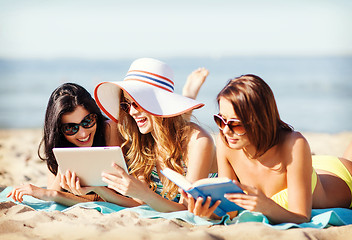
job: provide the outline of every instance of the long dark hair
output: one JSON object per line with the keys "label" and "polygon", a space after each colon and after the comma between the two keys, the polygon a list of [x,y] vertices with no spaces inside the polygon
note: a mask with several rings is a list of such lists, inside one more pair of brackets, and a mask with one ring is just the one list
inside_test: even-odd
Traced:
{"label": "long dark hair", "polygon": [[[264,80],[257,76],[252,74],[247,74],[231,80],[228,83],[220,92],[217,97],[217,102],[219,103],[220,98],[224,98],[231,102],[237,116],[242,123],[246,131],[249,141],[253,144],[256,149],[256,155],[251,157],[256,158],[261,156],[268,150],[279,142],[281,133],[283,131],[293,131],[293,127],[281,120],[273,93],[268,84],[264,82]],[[222,131],[220,131],[220,135],[225,142],[227,144]]]}
{"label": "long dark hair", "polygon": [[[75,145],[66,140],[66,138],[60,130],[62,114],[73,112],[77,106],[83,106],[88,112],[97,114],[97,126],[93,144],[93,146],[106,146],[105,137],[105,122],[107,119],[101,112],[95,101],[87,90],[78,84],[72,83],[64,83],[53,91],[49,99],[46,111],[45,117],[43,138],[40,143],[38,151],[39,158],[47,162],[48,169],[56,176],[58,169],[58,165],[54,156],[52,149],[56,147],[75,147]],[[42,154],[41,151],[42,147],[44,148]]]}

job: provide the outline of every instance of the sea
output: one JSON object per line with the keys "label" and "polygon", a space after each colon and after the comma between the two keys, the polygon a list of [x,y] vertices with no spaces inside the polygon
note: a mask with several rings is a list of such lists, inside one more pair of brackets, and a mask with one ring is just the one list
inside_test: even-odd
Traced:
{"label": "sea", "polygon": [[[237,56],[233,57],[201,58],[197,57],[173,58],[167,58],[161,59],[173,68],[175,77],[175,92],[181,94],[183,86],[189,73],[200,66],[208,69],[210,73],[200,91],[197,99],[206,104],[203,108],[193,111],[193,121],[197,122],[207,130],[214,133],[219,131],[213,121],[213,114],[219,113],[216,101],[216,95],[230,79],[247,73],[256,74],[265,80],[273,90],[282,120],[290,124],[298,131],[306,132],[335,133],[347,131],[352,131],[352,56],[326,57],[291,57]],[[86,60],[80,59],[20,60],[0,59],[0,128],[42,128],[46,107],[51,92],[63,82],[74,82],[84,86],[91,94],[98,82],[107,81],[122,81],[133,59],[126,58],[117,60]]]}

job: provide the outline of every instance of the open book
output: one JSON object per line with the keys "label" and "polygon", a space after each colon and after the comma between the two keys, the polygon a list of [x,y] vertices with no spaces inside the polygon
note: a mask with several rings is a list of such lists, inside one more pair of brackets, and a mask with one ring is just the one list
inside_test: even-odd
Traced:
{"label": "open book", "polygon": [[198,197],[202,197],[205,201],[207,196],[211,196],[211,205],[215,203],[217,200],[221,200],[221,202],[214,212],[214,213],[220,217],[224,215],[228,212],[236,211],[244,209],[235,204],[224,197],[224,194],[229,193],[244,193],[241,188],[236,185],[233,181],[227,178],[209,178],[201,179],[192,184],[183,176],[175,171],[169,168],[165,168],[160,172],[170,180],[185,191],[193,196],[196,200]]}

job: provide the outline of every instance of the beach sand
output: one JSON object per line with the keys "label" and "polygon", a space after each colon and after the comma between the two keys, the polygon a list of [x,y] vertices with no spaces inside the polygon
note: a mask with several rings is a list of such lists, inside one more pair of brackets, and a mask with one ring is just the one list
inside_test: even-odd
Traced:
{"label": "beach sand", "polygon": [[[27,206],[17,205],[11,202],[0,203],[0,239],[111,239],[232,239],[352,239],[352,226],[332,227],[320,230],[307,228],[303,229],[276,230],[260,223],[244,223],[228,226],[194,226],[179,220],[153,219],[139,218],[137,213],[126,210],[115,213],[104,215],[95,210],[75,208],[64,213],[59,211],[47,212],[36,211]],[[12,130],[0,130],[0,187],[15,186],[24,183],[30,183],[40,186],[45,186],[47,168],[45,163],[38,158],[37,152],[42,133],[41,129],[16,129]],[[314,154],[326,154],[341,156],[347,146],[352,140],[352,132],[335,134],[303,133],[311,145],[311,149]]]}

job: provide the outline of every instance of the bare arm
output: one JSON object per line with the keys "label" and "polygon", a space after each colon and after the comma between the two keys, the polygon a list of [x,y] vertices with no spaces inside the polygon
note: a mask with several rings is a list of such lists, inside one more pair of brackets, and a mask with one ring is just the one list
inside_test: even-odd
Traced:
{"label": "bare arm", "polygon": [[269,198],[261,191],[254,186],[249,186],[239,182],[240,187],[248,194],[227,194],[226,197],[240,206],[248,210],[261,212],[271,221],[275,223],[289,222],[300,223],[309,221],[311,212],[312,200],[311,184],[312,164],[309,146],[306,140],[298,133],[292,133],[282,147],[283,154],[279,157],[287,160],[287,177],[288,201],[289,207],[286,209],[282,207]]}
{"label": "bare arm", "polygon": [[275,203],[272,208],[263,209],[262,213],[266,215],[270,220],[277,223],[286,222],[302,223],[310,220],[312,204],[312,191],[311,187],[312,165],[311,153],[309,145],[305,138],[299,133],[295,133],[290,134],[285,144],[284,149],[286,157],[292,156],[292,160],[287,163],[287,178],[288,200],[288,211]]}
{"label": "bare arm", "polygon": [[61,188],[60,185],[61,176],[59,172],[58,172],[56,176],[48,170],[47,175],[47,189],[55,190],[60,191],[63,189]]}
{"label": "bare arm", "polygon": [[12,191],[8,195],[7,197],[12,197],[16,201],[23,202],[23,196],[26,195],[32,196],[39,199],[47,201],[53,201],[67,206],[71,206],[78,203],[83,202],[92,201],[88,198],[84,198],[79,196],[75,196],[74,194],[67,192],[63,192],[60,183],[61,179],[61,175],[59,172],[56,176],[48,170],[47,175],[47,188],[41,188],[31,184],[28,184],[14,187]]}
{"label": "bare arm", "polygon": [[[108,182],[108,187],[122,194],[132,198],[138,202],[147,204],[157,211],[166,212],[184,210],[186,209],[185,205],[163,198],[152,190],[141,180],[127,174],[123,170],[117,166],[114,166],[119,172],[115,174],[109,174],[107,173],[103,174],[103,181]],[[199,127],[194,124],[191,138],[189,144],[187,153],[185,156],[185,160],[188,164],[187,179],[193,182],[201,178],[206,178],[208,175],[211,167],[215,160],[215,148],[211,136]]]}
{"label": "bare arm", "polygon": [[287,153],[292,154],[292,162],[289,163],[287,167],[287,178],[288,198],[289,210],[291,214],[279,215],[281,219],[281,223],[283,221],[304,222],[309,221],[311,215],[312,201],[312,194],[311,181],[313,168],[312,167],[312,161],[310,148],[308,143],[305,138],[298,133],[293,133],[301,136],[294,136],[294,142],[290,152]]}
{"label": "bare arm", "polygon": [[70,206],[71,206],[78,203],[83,202],[93,201],[94,196],[89,197],[85,197],[75,196],[74,194],[50,189],[46,189],[35,186],[31,184],[26,184],[28,185],[23,185],[15,187],[14,188],[8,195],[7,197],[11,197],[16,201],[22,202],[23,200],[23,196],[26,195],[32,196],[39,199],[47,201],[54,201],[63,205]]}
{"label": "bare arm", "polygon": [[[188,211],[189,211],[198,216],[203,217],[217,219],[222,219],[214,214],[213,213],[214,211],[221,202],[220,200],[219,200],[211,206],[210,203],[212,199],[208,196],[206,200],[201,198],[195,199],[190,195],[181,190],[182,197],[187,200]],[[225,156],[224,152],[224,148],[221,148],[221,140],[218,135],[217,140],[217,149],[216,153],[217,157],[217,164],[219,172],[219,176],[226,177],[233,179],[236,177],[231,166],[228,162]],[[234,217],[238,213],[233,211],[229,216]]]}
{"label": "bare arm", "polygon": [[185,160],[187,164],[187,173],[186,177],[190,182],[194,182],[198,180],[203,178],[207,178],[210,172],[214,165],[216,166],[216,155],[215,146],[212,138],[206,131],[195,124],[193,124],[194,128],[193,132],[188,145],[187,152]]}
{"label": "bare arm", "polygon": [[[287,165],[287,184],[289,199],[289,209],[287,210],[276,203],[255,187],[249,186],[242,183],[236,183],[248,194],[227,194],[226,197],[240,206],[248,210],[261,212],[268,217],[271,221],[276,223],[285,222],[292,222],[301,223],[309,220],[312,200],[311,187],[311,180],[312,168],[310,150],[307,141],[298,133],[292,133],[286,142],[283,146],[283,151],[285,156],[290,159]],[[220,177],[227,177],[238,180],[235,171],[227,159],[234,156],[218,135],[217,142],[217,157]]]}
{"label": "bare arm", "polygon": [[[104,186],[92,186],[82,187],[80,183],[80,179],[76,176],[75,172],[70,172],[72,171],[67,170],[65,175],[61,175],[61,180],[60,184],[62,188],[77,196],[82,196],[80,197],[86,198],[91,191],[99,195],[104,201],[114,203],[126,207],[132,207],[140,205],[140,203],[132,199],[122,195]],[[94,202],[94,199],[90,200]]]}
{"label": "bare arm", "polygon": [[133,207],[141,205],[141,202],[136,201],[136,200],[122,195],[106,187],[102,187],[94,189],[94,192],[100,196],[104,201],[116,204],[120,206],[127,207]]}
{"label": "bare arm", "polygon": [[113,174],[107,173],[103,173],[103,181],[107,183],[108,187],[123,195],[128,196],[140,204],[147,204],[157,211],[166,212],[185,210],[186,209],[184,205],[172,201],[164,198],[159,195],[149,188],[147,184],[139,179],[127,174],[122,168],[115,164],[113,166],[117,171]]}
{"label": "bare arm", "polygon": [[[213,140],[211,136],[204,130],[197,125],[196,124],[192,124],[193,131],[188,144],[187,151],[185,155],[185,161],[187,164],[187,173],[186,177],[191,183],[202,178],[207,178],[211,168],[214,164],[216,160],[215,157],[215,148]],[[186,210],[186,207],[181,196],[180,204],[162,197],[158,194],[153,191],[147,186],[142,187],[142,184],[139,184],[141,188],[135,194],[129,195],[140,199],[154,209],[158,211],[167,212],[173,211]],[[121,193],[125,195],[124,191],[119,193]]]}
{"label": "bare arm", "polygon": [[[89,187],[74,189],[77,194],[70,192],[64,192],[60,190],[50,189],[46,189],[35,186],[31,184],[16,186],[8,195],[7,197],[12,197],[16,201],[23,202],[23,195],[29,195],[42,200],[49,201],[53,201],[67,206],[71,206],[78,203],[84,202],[95,201],[95,195],[89,195],[85,194],[89,192],[95,192],[105,201],[117,204],[121,206],[128,207],[133,207],[141,204],[132,199],[118,194],[110,189],[103,187]],[[83,190],[85,192],[81,194],[76,191]]]}
{"label": "bare arm", "polygon": [[171,212],[185,210],[187,209],[184,205],[167,199],[162,197],[158,194],[153,191],[149,188],[145,188],[145,191],[140,193],[142,194],[138,196],[138,198],[143,200],[145,204],[149,205],[149,206],[158,211],[163,212]]}
{"label": "bare arm", "polygon": [[[215,147],[212,138],[206,132],[201,131],[195,133],[192,137],[188,147],[187,158],[187,173],[186,177],[190,182],[194,182],[198,180],[203,178],[207,178],[213,165],[216,165],[215,152]],[[186,210],[186,207],[188,202],[184,201],[184,196],[181,196],[180,203],[176,203],[172,201],[166,199],[157,194],[148,188],[152,193],[144,195],[149,197],[143,199],[144,202],[151,206],[155,210],[167,212],[172,211]],[[217,208],[214,205],[212,209]],[[209,200],[207,204],[210,204]]]}

